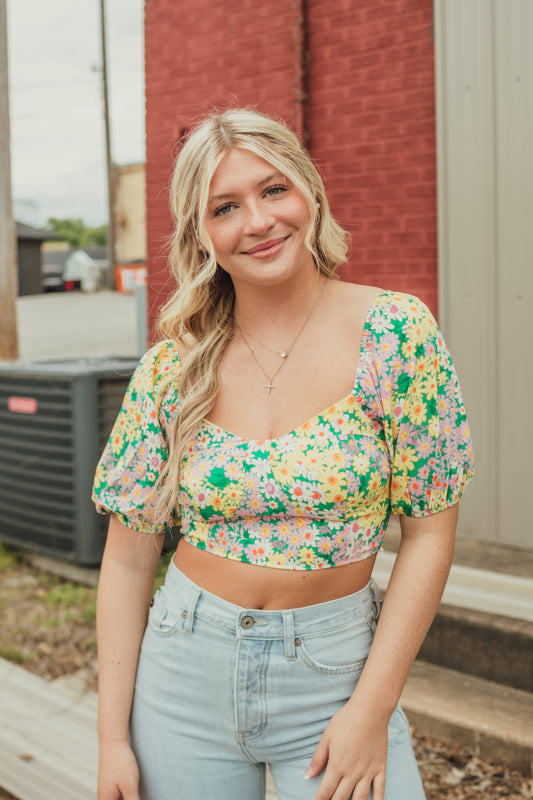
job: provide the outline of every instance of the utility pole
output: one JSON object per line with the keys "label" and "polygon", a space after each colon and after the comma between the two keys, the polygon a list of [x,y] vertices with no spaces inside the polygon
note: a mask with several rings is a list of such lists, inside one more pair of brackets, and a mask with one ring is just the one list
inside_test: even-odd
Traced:
{"label": "utility pole", "polygon": [[7,53],[7,17],[6,0],[0,0],[0,360],[13,360],[18,358],[18,345],[16,303],[18,294],[18,272],[15,224],[13,219],[11,189],[10,137],[9,110],[8,58]]}
{"label": "utility pole", "polygon": [[108,196],[108,216],[107,249],[108,264],[107,287],[111,289],[115,287],[114,267],[115,257],[115,230],[114,186],[113,165],[111,154],[110,121],[108,95],[107,60],[106,39],[105,10],[105,0],[100,0],[101,18],[102,76],[104,108],[105,135],[106,145],[107,182]]}

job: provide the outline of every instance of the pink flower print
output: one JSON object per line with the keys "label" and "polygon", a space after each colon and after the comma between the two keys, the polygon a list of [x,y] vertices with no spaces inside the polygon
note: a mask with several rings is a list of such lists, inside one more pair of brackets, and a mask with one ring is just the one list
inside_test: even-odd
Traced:
{"label": "pink flower print", "polygon": [[399,337],[393,333],[386,333],[381,339],[378,345],[380,356],[386,361],[390,360],[391,356],[397,353],[399,345]]}
{"label": "pink flower print", "polygon": [[403,313],[400,307],[397,303],[391,303],[388,310],[389,311],[389,315],[391,319],[400,319],[403,317]]}
{"label": "pink flower print", "polygon": [[415,447],[416,451],[419,455],[423,457],[432,452],[434,445],[433,441],[431,437],[426,435],[418,437],[415,442]]}
{"label": "pink flower print", "polygon": [[267,543],[263,543],[259,544],[255,543],[246,547],[245,552],[248,559],[253,563],[261,565],[266,563],[267,559],[271,555],[272,547]]}
{"label": "pink flower print", "polygon": [[125,488],[128,488],[132,483],[132,474],[128,471],[123,471],[120,477],[120,479]]}
{"label": "pink flower print", "polygon": [[414,477],[409,484],[409,493],[415,497],[419,497],[423,496],[424,492],[424,483],[420,480]]}
{"label": "pink flower print", "polygon": [[420,480],[424,483],[426,483],[430,473],[429,466],[425,465],[418,471],[417,475]]}

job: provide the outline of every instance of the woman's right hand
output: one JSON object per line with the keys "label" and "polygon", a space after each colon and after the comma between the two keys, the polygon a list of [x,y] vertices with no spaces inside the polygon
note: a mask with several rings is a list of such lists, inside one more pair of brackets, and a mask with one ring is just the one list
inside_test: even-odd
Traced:
{"label": "woman's right hand", "polygon": [[105,743],[100,743],[99,752],[98,786],[97,795],[98,800],[139,800],[139,771],[136,759],[128,740]]}

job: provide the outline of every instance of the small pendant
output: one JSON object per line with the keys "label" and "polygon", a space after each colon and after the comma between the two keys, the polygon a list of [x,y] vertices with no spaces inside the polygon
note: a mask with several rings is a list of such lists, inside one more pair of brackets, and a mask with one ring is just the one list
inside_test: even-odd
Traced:
{"label": "small pendant", "polygon": [[274,386],[274,383],[273,385],[271,378],[269,381],[269,384],[265,386],[266,390],[267,390],[267,394],[270,394],[272,388],[273,390]]}
{"label": "small pendant", "polygon": [[287,357],[287,353],[286,351],[282,351],[280,354],[282,358],[286,358]]}

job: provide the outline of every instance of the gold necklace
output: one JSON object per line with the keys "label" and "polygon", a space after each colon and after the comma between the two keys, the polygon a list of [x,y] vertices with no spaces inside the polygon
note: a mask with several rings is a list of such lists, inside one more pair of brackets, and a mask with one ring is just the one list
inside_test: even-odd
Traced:
{"label": "gold necklace", "polygon": [[[279,351],[272,350],[247,332],[246,336],[242,328],[238,326],[238,330],[250,352],[254,360],[268,382],[265,388],[268,395],[275,386],[272,382],[282,368],[295,345],[299,337],[312,317],[325,290],[328,281],[327,276],[323,285],[310,311],[302,325],[285,350]],[[279,354],[283,360],[273,374],[269,375],[261,364],[254,350],[248,340],[247,336],[257,341],[260,345],[274,353]]]}

